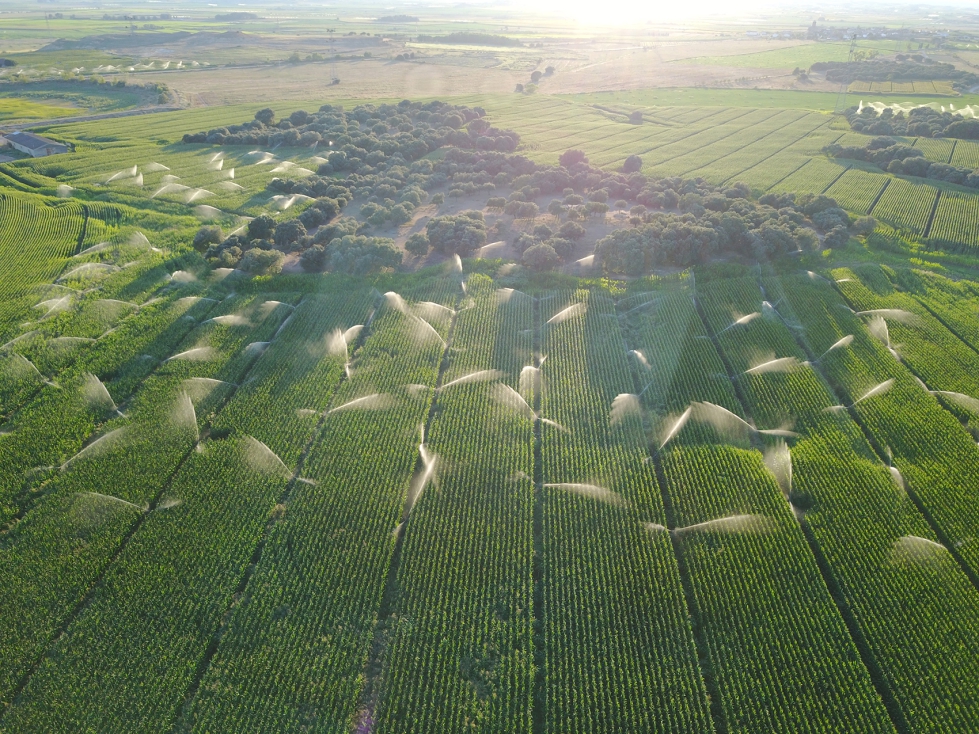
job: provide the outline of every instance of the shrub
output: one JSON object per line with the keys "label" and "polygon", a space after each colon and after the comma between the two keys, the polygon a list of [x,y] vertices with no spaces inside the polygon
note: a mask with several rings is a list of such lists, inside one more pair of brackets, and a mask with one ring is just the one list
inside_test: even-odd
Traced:
{"label": "shrub", "polygon": [[434,218],[427,223],[426,228],[429,242],[436,251],[447,255],[451,254],[468,255],[486,243],[486,226],[481,212],[475,211],[467,211],[455,216],[444,216]]}
{"label": "shrub", "polygon": [[255,218],[249,222],[247,230],[249,239],[267,239],[271,237],[276,226],[275,220],[266,213]]}
{"label": "shrub", "polygon": [[522,259],[522,263],[527,267],[535,272],[543,272],[552,269],[560,263],[560,258],[551,245],[546,243],[539,243],[528,248],[523,254]]}
{"label": "shrub", "polygon": [[240,269],[257,275],[274,274],[281,271],[284,258],[283,253],[275,250],[269,250],[258,248],[253,248],[244,254],[239,264]]}
{"label": "shrub", "polygon": [[220,226],[212,225],[204,225],[197,232],[193,240],[193,246],[195,250],[202,253],[206,251],[210,245],[220,243],[224,238]]}
{"label": "shrub", "polygon": [[430,245],[428,238],[424,233],[418,232],[410,236],[405,243],[405,248],[408,253],[416,257],[423,257],[429,253]]}

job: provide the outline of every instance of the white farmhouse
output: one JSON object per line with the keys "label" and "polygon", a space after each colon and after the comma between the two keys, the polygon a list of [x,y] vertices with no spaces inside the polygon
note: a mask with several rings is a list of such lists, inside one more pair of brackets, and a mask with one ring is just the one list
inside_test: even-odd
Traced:
{"label": "white farmhouse", "polygon": [[66,153],[70,150],[67,145],[26,132],[18,131],[4,135],[0,140],[0,146],[5,144],[32,157],[40,157],[57,154]]}

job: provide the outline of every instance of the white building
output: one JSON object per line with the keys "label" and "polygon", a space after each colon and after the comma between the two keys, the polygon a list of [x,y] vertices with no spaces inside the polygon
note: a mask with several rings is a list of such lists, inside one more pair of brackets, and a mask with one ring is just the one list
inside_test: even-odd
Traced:
{"label": "white building", "polygon": [[70,150],[67,145],[26,132],[19,132],[7,133],[1,140],[14,149],[35,157],[40,157],[57,154],[66,153]]}

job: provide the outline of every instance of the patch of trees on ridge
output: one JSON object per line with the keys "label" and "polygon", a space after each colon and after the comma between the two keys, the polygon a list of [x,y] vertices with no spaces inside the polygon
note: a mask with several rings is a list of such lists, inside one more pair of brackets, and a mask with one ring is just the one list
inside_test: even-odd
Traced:
{"label": "patch of trees on ridge", "polygon": [[[641,173],[642,160],[631,156],[620,172],[592,168],[582,150],[565,151],[557,166],[541,165],[521,155],[482,147],[477,140],[492,129],[479,108],[404,101],[396,105],[360,105],[349,111],[328,104],[312,115],[302,111],[289,116],[306,132],[323,132],[333,140],[332,151],[315,174],[295,179],[275,178],[267,184],[269,192],[310,197],[298,216],[279,221],[267,214],[253,219],[242,234],[225,237],[217,226],[202,226],[193,244],[215,267],[233,267],[255,273],[277,272],[286,253],[298,253],[304,270],[365,274],[401,265],[402,253],[391,239],[375,235],[376,228],[407,223],[426,200],[441,204],[445,197],[487,194],[487,206],[536,225],[528,232],[516,232],[511,242],[527,267],[541,271],[569,261],[585,231],[582,221],[605,218],[612,202],[619,208],[630,208],[629,228],[612,233],[597,244],[597,259],[608,274],[638,274],[663,265],[687,266],[722,254],[764,258],[845,245],[852,231],[866,232],[874,226],[870,217],[855,223],[828,197],[766,195],[755,203],[746,184],[717,188],[700,179],[652,179]],[[404,245],[412,256],[423,257],[430,251],[467,258],[487,242],[488,228],[480,211],[466,211],[456,215],[434,217]],[[270,109],[257,112],[259,126],[235,126],[250,134],[273,136],[296,128],[277,129]],[[446,148],[441,159],[422,158],[418,142]],[[553,218],[540,223],[538,198],[554,196],[546,210]],[[353,200],[362,201],[358,218],[343,215]],[[500,130],[495,138],[517,139],[515,133]],[[498,221],[496,235],[504,235],[510,225]],[[495,195],[498,188],[510,190],[509,196]],[[227,136],[243,134],[229,128]]]}
{"label": "patch of trees on ridge", "polygon": [[183,135],[183,142],[235,145],[323,147],[323,154],[329,156],[330,169],[321,172],[355,169],[364,163],[368,155],[376,151],[383,157],[399,152],[406,160],[413,161],[444,146],[489,150],[512,151],[519,145],[520,137],[516,132],[494,128],[484,119],[485,111],[480,107],[470,108],[437,102],[422,104],[405,102],[394,105],[360,105],[347,114],[342,107],[325,104],[315,114],[298,109],[284,119],[276,120],[274,111],[268,108],[258,111],[254,119],[246,123]]}
{"label": "patch of trees on ridge", "polygon": [[419,35],[416,40],[420,43],[464,45],[477,45],[511,47],[523,46],[521,41],[504,36],[484,33],[459,31],[442,36],[426,35]]}
{"label": "patch of trees on ridge", "polygon": [[979,76],[973,73],[960,70],[948,63],[935,62],[925,59],[918,61],[911,59],[901,60],[879,59],[843,62],[816,62],[810,67],[811,71],[824,72],[827,80],[839,83],[848,83],[856,81],[876,82],[951,81],[955,89],[967,88],[979,83]]}
{"label": "patch of trees on ridge", "polygon": [[849,108],[843,112],[853,131],[874,135],[902,135],[933,138],[979,139],[979,120],[965,117],[958,113],[940,112],[925,106],[914,108],[907,113],[901,112],[896,113],[890,108],[885,108],[879,113],[871,106],[861,108],[855,107]]}
{"label": "patch of trees on ridge", "polygon": [[867,161],[892,174],[913,176],[943,181],[972,188],[979,189],[979,170],[956,167],[946,163],[930,161],[924,157],[924,152],[885,135],[874,138],[864,146],[843,146],[833,143],[822,150],[829,155],[838,158]]}

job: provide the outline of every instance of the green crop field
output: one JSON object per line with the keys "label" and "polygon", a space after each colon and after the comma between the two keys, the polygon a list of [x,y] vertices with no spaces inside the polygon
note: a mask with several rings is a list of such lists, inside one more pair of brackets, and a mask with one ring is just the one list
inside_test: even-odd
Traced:
{"label": "green crop field", "polygon": [[[834,11],[867,31],[853,46],[831,19],[798,10],[763,19],[643,22],[605,34],[565,17],[495,8],[409,8],[423,17],[372,18],[362,6],[268,11],[196,7],[46,11],[14,3],[0,20],[0,124],[68,143],[68,153],[0,162],[0,732],[323,732],[351,734],[837,733],[926,734],[979,730],[979,145],[951,115],[979,103],[962,57],[979,36],[968,17],[900,11]],[[814,62],[866,60],[871,76],[833,82]],[[915,63],[915,81],[882,81],[882,64]],[[913,104],[924,123],[881,137]],[[839,114],[862,100],[891,111]]]}

